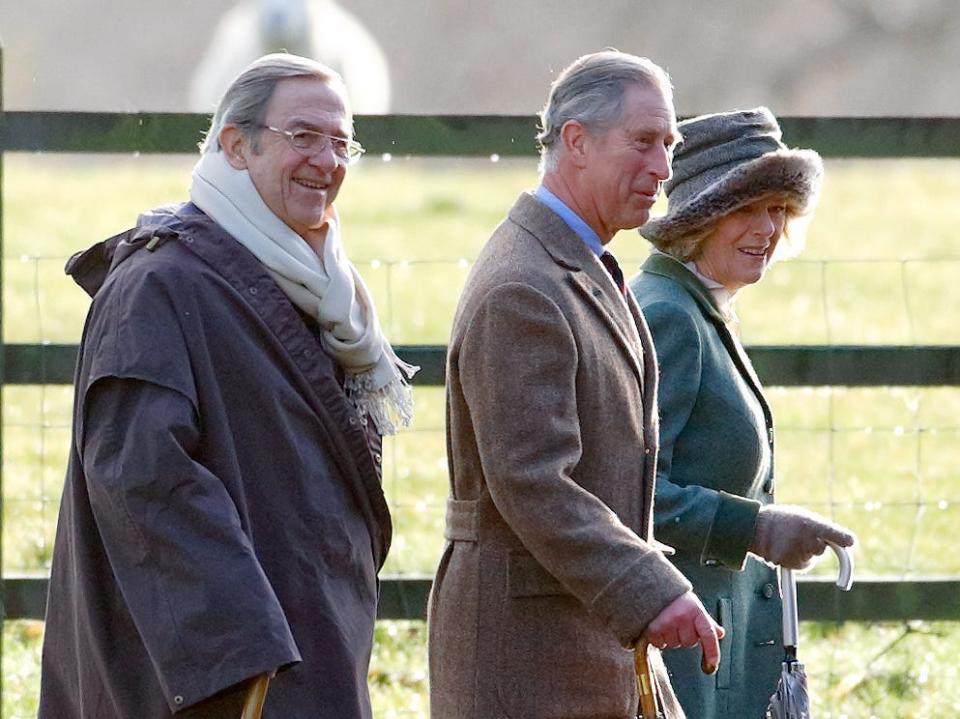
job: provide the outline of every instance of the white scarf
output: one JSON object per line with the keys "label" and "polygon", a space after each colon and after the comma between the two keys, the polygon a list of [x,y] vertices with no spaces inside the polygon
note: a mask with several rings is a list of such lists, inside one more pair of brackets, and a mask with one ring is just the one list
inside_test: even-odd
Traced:
{"label": "white scarf", "polygon": [[372,299],[366,286],[344,251],[340,241],[338,216],[332,205],[321,257],[305,241],[270,210],[255,187],[247,171],[234,169],[221,151],[204,153],[193,169],[190,197],[195,204],[259,259],[290,300],[320,325],[323,348],[346,370],[345,392],[365,422],[369,416],[381,435],[395,434],[397,424],[408,426],[412,420],[413,408],[412,392],[408,382],[419,369],[400,360],[382,333]]}

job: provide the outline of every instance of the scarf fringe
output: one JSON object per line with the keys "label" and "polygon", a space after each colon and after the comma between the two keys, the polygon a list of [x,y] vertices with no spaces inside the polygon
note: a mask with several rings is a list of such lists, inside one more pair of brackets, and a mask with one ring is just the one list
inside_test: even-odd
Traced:
{"label": "scarf fringe", "polygon": [[347,374],[344,385],[347,396],[358,412],[362,422],[372,421],[379,434],[383,436],[396,434],[398,427],[409,427],[413,417],[413,397],[412,388],[408,382],[420,368],[397,359],[394,370],[394,376],[384,385],[378,387],[372,371],[355,374]]}
{"label": "scarf fringe", "polygon": [[398,426],[409,426],[413,412],[412,390],[407,382],[418,369],[400,360],[383,334],[369,290],[347,257],[339,235],[339,220],[333,206],[329,207],[328,228],[321,254],[315,253],[308,244],[268,208],[245,170],[234,170],[220,151],[202,154],[194,169],[190,193],[192,201],[257,257],[290,300],[320,324],[324,348],[347,373],[346,389],[348,398],[358,411],[363,422],[372,419],[381,435],[394,434]]}

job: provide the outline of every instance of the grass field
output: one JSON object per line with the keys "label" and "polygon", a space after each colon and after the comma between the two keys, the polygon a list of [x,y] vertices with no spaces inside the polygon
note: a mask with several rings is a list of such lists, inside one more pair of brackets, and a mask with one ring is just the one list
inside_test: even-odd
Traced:
{"label": "grass field", "polygon": [[[747,344],[896,343],[960,343],[960,327],[953,309],[960,305],[960,258],[954,229],[960,225],[960,161],[830,161],[821,209],[811,226],[805,254],[773,269],[761,285],[745,290],[737,303]],[[960,554],[945,549],[960,520],[960,390],[953,388],[769,388],[778,427],[779,500],[806,504],[854,527],[861,540],[856,559],[860,575],[898,576],[960,575]],[[340,204],[346,247],[371,286],[391,338],[399,344],[445,343],[452,313],[470,262],[520,190],[536,184],[534,161],[394,160],[388,163],[370,157],[353,170]],[[4,179],[3,317],[5,342],[76,342],[88,302],[61,272],[66,256],[130,225],[142,209],[183,198],[193,158],[6,155]],[[804,625],[803,654],[818,694],[818,717],[947,717],[960,715],[960,691],[952,646],[960,640],[960,623],[902,625]],[[4,572],[43,572],[47,570],[69,434],[71,393],[68,387],[6,387],[3,406]],[[446,495],[442,388],[418,387],[416,425],[387,444],[384,482],[394,511],[397,533],[387,574],[431,574],[441,549],[443,505]],[[426,717],[425,640],[422,622],[381,622],[371,680],[378,716]],[[34,716],[40,622],[9,622],[4,629],[4,717]],[[622,233],[612,245],[628,272],[635,271],[648,249],[634,233]],[[832,562],[815,571],[831,573]]]}

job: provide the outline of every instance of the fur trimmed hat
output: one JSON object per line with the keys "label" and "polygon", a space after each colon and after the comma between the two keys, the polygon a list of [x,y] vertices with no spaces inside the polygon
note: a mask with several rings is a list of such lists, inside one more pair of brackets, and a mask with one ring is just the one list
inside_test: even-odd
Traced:
{"label": "fur trimmed hat", "polygon": [[794,200],[794,214],[806,214],[815,205],[822,182],[823,165],[819,154],[813,150],[789,149],[781,142],[782,133],[775,117],[765,106],[750,110],[704,115],[683,121],[678,125],[682,139],[675,152],[672,177],[663,185],[669,205],[666,214],[651,219],[638,231],[659,249],[676,255],[686,237],[701,230],[713,221],[763,196],[775,193],[785,193]]}

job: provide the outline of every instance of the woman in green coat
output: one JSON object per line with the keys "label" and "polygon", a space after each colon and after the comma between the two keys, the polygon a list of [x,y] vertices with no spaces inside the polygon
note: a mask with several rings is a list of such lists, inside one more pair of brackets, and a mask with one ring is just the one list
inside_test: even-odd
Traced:
{"label": "woman in green coat", "polygon": [[665,184],[669,211],[640,228],[655,249],[631,285],[652,331],[660,368],[660,449],[655,502],[655,535],[678,550],[672,560],[691,582],[704,605],[726,629],[718,673],[703,675],[696,648],[680,648],[663,655],[685,714],[698,719],[761,719],[778,680],[782,656],[781,603],[775,565],[804,570],[826,547],[826,540],[850,547],[855,539],[848,531],[802,508],[774,505],[773,418],[759,382],[737,338],[732,300],[741,287],[759,282],[776,252],[793,243],[787,234],[791,220],[812,211],[821,184],[822,162],[816,151],[786,149],[776,119],[767,108],[702,116],[679,124],[683,139],[675,154],[672,178]]}

